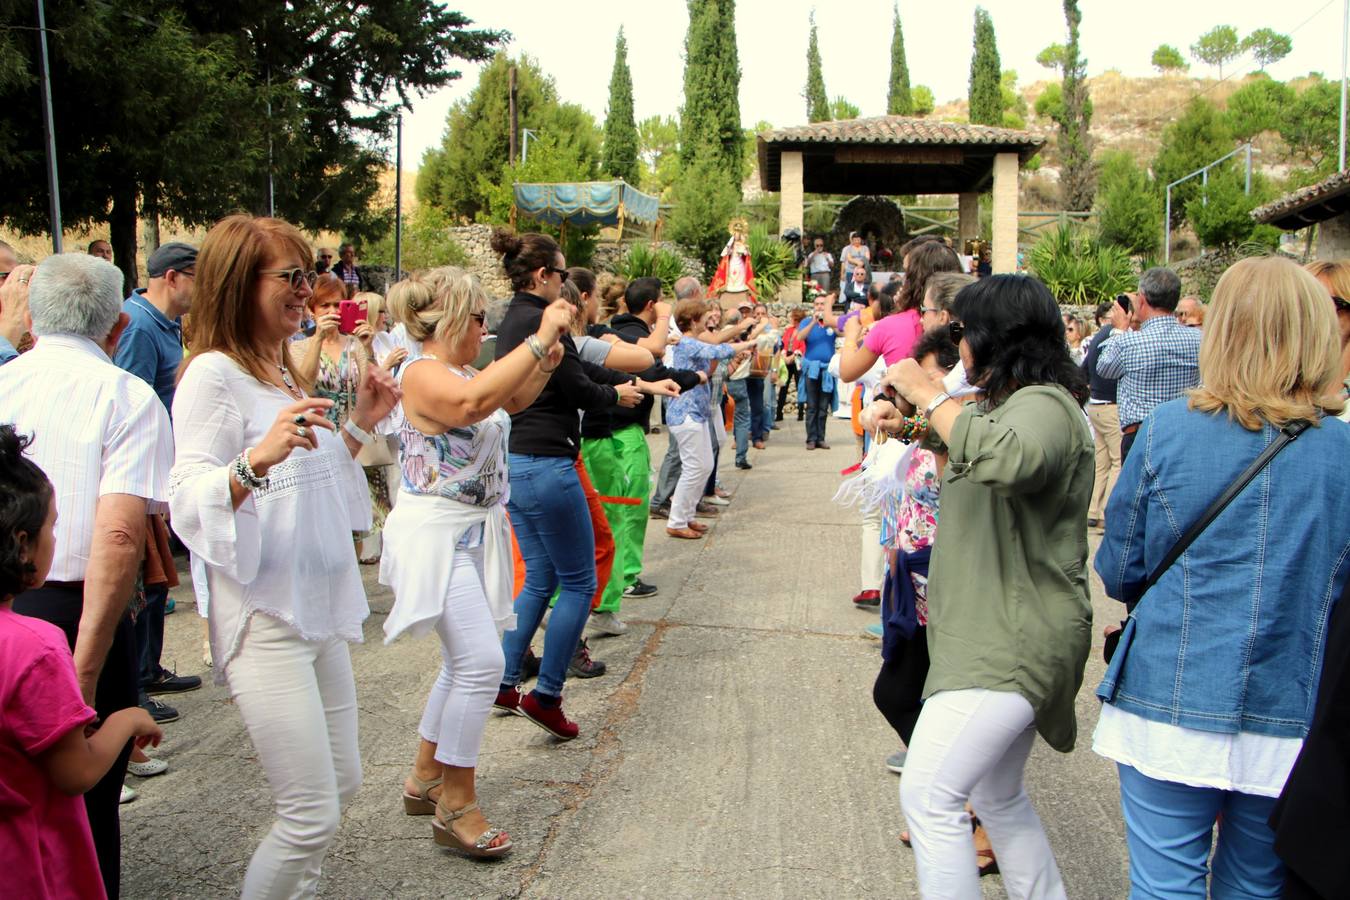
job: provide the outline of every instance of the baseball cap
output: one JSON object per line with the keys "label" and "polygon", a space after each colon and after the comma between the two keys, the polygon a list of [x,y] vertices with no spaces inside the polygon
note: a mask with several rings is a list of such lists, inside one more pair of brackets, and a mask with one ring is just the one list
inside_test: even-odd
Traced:
{"label": "baseball cap", "polygon": [[149,278],[156,278],[163,277],[168,270],[182,271],[195,267],[198,249],[184,242],[171,242],[162,245],[151,254],[147,261],[147,270]]}

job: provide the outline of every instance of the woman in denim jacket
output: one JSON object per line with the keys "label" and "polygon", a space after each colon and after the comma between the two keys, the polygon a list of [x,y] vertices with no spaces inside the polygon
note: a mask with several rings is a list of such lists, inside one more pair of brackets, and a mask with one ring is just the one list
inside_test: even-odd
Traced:
{"label": "woman in denim jacket", "polygon": [[[1242,260],[1227,271],[1216,286],[1200,352],[1201,387],[1186,398],[1161,405],[1145,420],[1106,509],[1106,532],[1094,564],[1110,597],[1138,603],[1097,694],[1104,701],[1093,749],[1118,764],[1134,898],[1206,898],[1215,819],[1223,818],[1211,871],[1213,897],[1277,897],[1284,877],[1267,820],[1308,731],[1322,665],[1327,621],[1350,571],[1350,485],[1337,463],[1350,458],[1350,427],[1332,417],[1341,407],[1336,317],[1317,281],[1290,261],[1274,258]],[[1278,427],[1301,419],[1314,424],[1270,463],[1141,599],[1138,592],[1154,567],[1191,523],[1279,434]]]}

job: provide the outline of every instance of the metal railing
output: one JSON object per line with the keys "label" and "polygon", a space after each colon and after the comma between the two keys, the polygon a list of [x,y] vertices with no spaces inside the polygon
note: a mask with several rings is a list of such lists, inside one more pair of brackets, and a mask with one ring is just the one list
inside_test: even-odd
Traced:
{"label": "metal railing", "polygon": [[1252,156],[1255,151],[1251,143],[1246,143],[1233,151],[1199,169],[1168,184],[1165,193],[1164,240],[1164,263],[1170,263],[1171,210],[1172,210],[1171,194],[1173,187],[1198,176],[1202,179],[1202,203],[1208,203],[1203,191],[1208,182],[1208,171],[1240,153],[1245,153],[1245,184],[1244,193],[1249,195],[1251,191],[1252,167]]}

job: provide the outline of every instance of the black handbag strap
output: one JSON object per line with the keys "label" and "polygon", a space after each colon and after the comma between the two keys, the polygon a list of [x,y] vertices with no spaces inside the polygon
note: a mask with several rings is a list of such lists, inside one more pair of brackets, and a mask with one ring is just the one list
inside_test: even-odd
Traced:
{"label": "black handbag strap", "polygon": [[1140,600],[1201,534],[1246,487],[1282,450],[1296,439],[1311,425],[1305,421],[1294,421],[1283,427],[1280,434],[1210,505],[1180,538],[1149,576],[1139,596]]}

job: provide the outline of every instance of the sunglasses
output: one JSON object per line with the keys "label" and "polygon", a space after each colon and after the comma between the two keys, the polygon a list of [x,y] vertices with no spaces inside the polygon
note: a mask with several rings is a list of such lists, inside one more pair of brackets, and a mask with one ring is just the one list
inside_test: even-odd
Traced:
{"label": "sunglasses", "polygon": [[568,281],[569,274],[566,269],[549,266],[544,266],[545,271],[558,274],[560,277],[560,283]]}
{"label": "sunglasses", "polygon": [[938,308],[928,307],[921,307],[921,314],[938,314],[944,311]]}
{"label": "sunglasses", "polygon": [[1350,302],[1343,298],[1333,295],[1332,298],[1337,311],[1350,312]]}
{"label": "sunglasses", "polygon": [[287,280],[292,291],[299,292],[304,285],[311,288],[315,285],[318,275],[317,271],[311,270],[307,271],[300,267],[295,268],[259,270],[258,274],[275,276]]}
{"label": "sunglasses", "polygon": [[951,321],[947,327],[949,337],[954,344],[959,344],[963,337],[965,328],[964,323],[957,321]]}
{"label": "sunglasses", "polygon": [[474,321],[481,327],[483,327],[485,323],[485,313],[470,313],[470,318]]}

